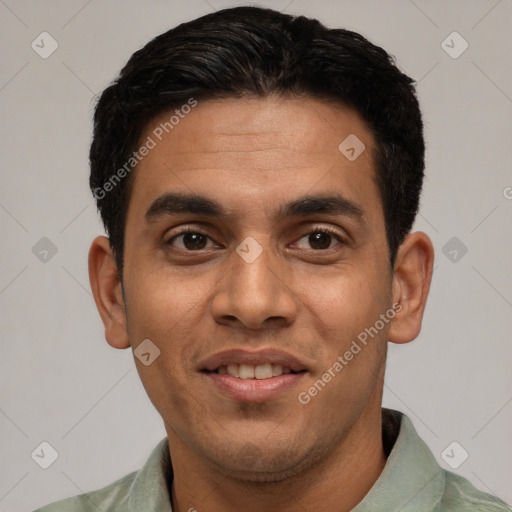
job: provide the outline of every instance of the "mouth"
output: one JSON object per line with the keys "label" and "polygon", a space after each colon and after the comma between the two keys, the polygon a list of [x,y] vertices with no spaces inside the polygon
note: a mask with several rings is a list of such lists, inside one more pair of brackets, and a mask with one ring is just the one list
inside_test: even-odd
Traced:
{"label": "mouth", "polygon": [[261,403],[275,399],[297,384],[302,377],[308,372],[308,368],[303,363],[293,356],[282,352],[271,350],[252,352],[244,350],[231,350],[216,354],[205,361],[200,368],[200,372],[209,379],[210,383],[214,383],[214,388],[225,397],[236,401]]}
{"label": "mouth", "polygon": [[213,373],[221,375],[228,375],[234,378],[245,380],[253,379],[262,380],[271,379],[282,375],[303,373],[307,370],[295,371],[290,368],[290,367],[277,364],[267,363],[257,365],[245,364],[234,364],[222,365],[213,370],[203,370],[208,373]]}

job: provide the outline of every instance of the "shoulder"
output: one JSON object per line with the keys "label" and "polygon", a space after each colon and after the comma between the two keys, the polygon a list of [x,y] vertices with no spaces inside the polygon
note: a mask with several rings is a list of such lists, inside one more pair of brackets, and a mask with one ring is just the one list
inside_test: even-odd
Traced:
{"label": "shoulder", "polygon": [[154,510],[171,512],[168,483],[172,481],[173,475],[167,438],[163,438],[153,450],[143,467],[139,470],[131,473],[100,489],[56,502],[40,508],[34,512],[123,512],[144,511]]}
{"label": "shoulder", "polygon": [[100,510],[103,512],[123,512],[128,511],[128,498],[130,488],[138,472],[133,472],[123,477],[104,488],[59,501],[39,508],[34,512],[96,512]]}
{"label": "shoulder", "polygon": [[452,511],[461,512],[511,512],[512,508],[498,498],[477,489],[466,479],[449,471],[445,471],[446,475],[445,484],[445,488],[439,510],[443,512],[448,512]]}
{"label": "shoulder", "polygon": [[[383,409],[383,441],[390,451],[385,467],[377,483],[370,492],[371,497],[360,511],[375,510],[375,503],[385,502],[385,507],[378,510],[402,510],[440,512],[512,512],[512,508],[498,498],[477,489],[467,479],[441,467],[430,449],[419,436],[409,418],[398,411]],[[396,502],[402,506],[397,509]],[[367,505],[373,505],[372,509]]]}

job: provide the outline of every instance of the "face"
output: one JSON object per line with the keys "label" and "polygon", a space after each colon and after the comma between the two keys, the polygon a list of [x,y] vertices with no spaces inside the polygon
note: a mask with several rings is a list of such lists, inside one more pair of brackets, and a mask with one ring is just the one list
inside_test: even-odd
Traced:
{"label": "face", "polygon": [[[212,467],[248,480],[278,480],[317,463],[339,447],[368,416],[380,410],[385,351],[393,311],[392,281],[381,198],[376,184],[373,135],[359,116],[348,108],[311,100],[269,98],[265,99],[230,99],[200,102],[159,141],[155,134],[159,124],[169,120],[169,112],[154,120],[141,140],[152,137],[156,144],[136,167],[127,217],[124,256],[124,325],[133,350],[144,340],[152,340],[146,353],[159,349],[160,355],[147,366],[135,357],[139,374],[151,400],[165,421],[170,443],[206,461]],[[341,152],[338,146],[350,135],[352,143]]]}

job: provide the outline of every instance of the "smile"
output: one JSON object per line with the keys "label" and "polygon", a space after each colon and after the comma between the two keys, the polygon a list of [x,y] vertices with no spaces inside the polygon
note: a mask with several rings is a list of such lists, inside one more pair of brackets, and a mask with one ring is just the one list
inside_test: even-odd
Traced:
{"label": "smile", "polygon": [[266,363],[264,364],[255,365],[247,364],[232,364],[219,366],[214,372],[223,375],[227,374],[232,377],[245,380],[252,379],[256,379],[261,380],[270,379],[274,377],[278,377],[284,374],[297,373],[292,371],[289,367],[276,364]]}
{"label": "smile", "polygon": [[226,398],[240,402],[248,402],[259,403],[268,401],[278,398],[299,382],[309,371],[307,365],[293,355],[282,351],[270,348],[253,351],[237,348],[215,353],[200,362],[198,370],[205,376],[216,391]]}

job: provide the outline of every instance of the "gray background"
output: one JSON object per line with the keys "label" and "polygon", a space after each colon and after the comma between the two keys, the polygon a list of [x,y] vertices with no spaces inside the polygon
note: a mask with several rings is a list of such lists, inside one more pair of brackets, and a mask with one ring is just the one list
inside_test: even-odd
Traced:
{"label": "gray background", "polygon": [[[46,1],[0,0],[0,28],[3,62],[0,74],[1,153],[0,220],[2,230],[0,292],[2,356],[0,360],[1,397],[0,408],[0,510],[25,512],[54,500],[99,488],[140,467],[165,432],[159,416],[145,395],[129,351],[116,351],[106,344],[88,284],[86,258],[91,239],[102,231],[88,187],[88,149],[94,96],[102,91],[134,51],[150,39],[178,23],[239,2],[209,0],[165,1]],[[330,26],[357,30],[395,55],[398,65],[417,81],[425,121],[428,146],[426,183],[416,228],[430,234],[436,249],[435,272],[422,333],[415,342],[402,346],[391,345],[384,404],[407,413],[443,467],[450,468],[441,455],[450,442],[458,441],[449,461],[461,459],[461,446],[470,455],[456,471],[480,488],[512,503],[512,453],[510,440],[512,388],[510,375],[512,318],[512,200],[511,149],[512,75],[510,68],[512,6],[510,0],[386,1],[283,0],[256,4],[316,17]],[[42,469],[30,456],[43,440],[49,442],[60,455],[48,469]],[[441,43],[456,30],[470,46],[458,58],[448,55]],[[30,46],[46,30],[60,46],[45,60]],[[463,41],[453,36],[446,41],[452,54],[461,50]],[[57,247],[56,255],[41,253],[48,241],[35,245],[45,236]]]}

